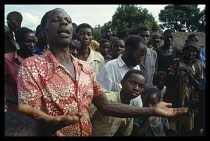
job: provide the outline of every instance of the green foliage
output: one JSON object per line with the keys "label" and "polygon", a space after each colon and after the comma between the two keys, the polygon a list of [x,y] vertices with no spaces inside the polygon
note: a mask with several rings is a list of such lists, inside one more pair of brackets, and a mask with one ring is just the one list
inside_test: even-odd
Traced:
{"label": "green foliage", "polygon": [[[98,41],[103,38],[104,38],[104,32],[106,27],[111,26],[111,21],[109,21],[102,26],[99,25],[94,28],[93,29],[94,34],[93,39]],[[115,33],[114,31],[113,33]],[[116,36],[115,34],[114,36]]]}
{"label": "green foliage", "polygon": [[9,27],[5,25],[4,28],[5,26],[4,31],[5,32],[9,31]]}
{"label": "green foliage", "polygon": [[159,19],[163,24],[161,25],[161,29],[170,28],[175,29],[173,30],[185,32],[186,31],[190,32],[194,32],[205,31],[205,13],[204,11],[200,12],[200,9],[196,7],[198,6],[197,4],[185,5],[180,5],[170,4],[163,9],[165,10],[161,10],[159,15]]}
{"label": "green foliage", "polygon": [[155,19],[152,14],[149,14],[147,9],[138,8],[137,6],[133,5],[120,5],[117,9],[115,13],[112,17],[112,21],[110,21],[106,23],[102,26],[98,25],[95,29],[94,27],[94,36],[93,38],[98,41],[104,37],[104,33],[105,29],[107,26],[111,26],[112,27],[113,35],[120,38],[125,39],[126,35],[126,32],[130,29],[135,28],[142,24],[147,26],[150,30],[151,34],[152,34],[155,32],[160,32],[160,28],[155,20]]}
{"label": "green foliage", "polygon": [[139,8],[137,6],[133,5],[120,5],[117,9],[115,13],[112,18],[112,23],[111,23],[113,30],[117,37],[125,39],[126,35],[126,32],[130,29],[135,28],[142,24],[147,26],[150,30],[151,33],[156,32],[158,32],[159,28],[157,23],[155,20],[155,19],[152,14],[149,14],[147,9]]}

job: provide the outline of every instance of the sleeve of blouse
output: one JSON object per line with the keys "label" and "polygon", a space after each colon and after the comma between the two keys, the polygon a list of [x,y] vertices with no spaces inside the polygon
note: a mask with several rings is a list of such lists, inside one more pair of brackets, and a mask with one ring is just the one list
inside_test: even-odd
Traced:
{"label": "sleeve of blouse", "polygon": [[18,103],[19,105],[24,104],[28,104],[37,109],[42,110],[41,103],[41,96],[42,96],[40,88],[38,84],[39,84],[37,77],[38,77],[37,73],[37,69],[33,63],[31,62],[25,62],[24,60],[20,66],[18,73],[17,79],[18,93]]}

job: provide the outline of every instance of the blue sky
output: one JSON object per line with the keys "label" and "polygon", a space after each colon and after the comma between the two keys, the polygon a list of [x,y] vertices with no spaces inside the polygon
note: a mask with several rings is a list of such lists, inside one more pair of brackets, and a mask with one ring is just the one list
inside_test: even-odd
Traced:
{"label": "blue sky", "polygon": [[[74,5],[76,4],[68,5],[57,5],[59,4],[53,5],[38,5],[24,4],[26,5],[20,4],[14,4],[16,5],[9,4],[5,4],[5,18],[6,19],[6,16],[9,12],[16,11],[20,12],[23,16],[22,28],[23,27],[27,27],[33,30],[35,30],[37,25],[40,23],[42,17],[46,12],[55,8],[63,8],[71,17],[73,22],[77,24],[78,25],[82,23],[87,23],[94,27],[99,24],[102,26],[105,23],[112,20],[112,16],[115,12],[118,5],[114,4],[106,5],[95,5],[97,4],[91,5]],[[158,15],[161,9],[162,11],[167,4],[163,5],[163,4],[154,5],[150,4],[151,5],[147,5],[143,4],[145,5],[137,5],[138,7],[147,8],[147,9],[158,21]],[[205,6],[204,4],[197,6],[203,10]],[[6,20],[5,20],[5,25],[7,25]]]}

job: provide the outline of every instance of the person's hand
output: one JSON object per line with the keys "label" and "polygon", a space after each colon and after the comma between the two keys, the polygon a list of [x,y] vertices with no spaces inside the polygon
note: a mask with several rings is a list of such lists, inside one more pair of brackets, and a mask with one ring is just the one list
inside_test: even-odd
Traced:
{"label": "person's hand", "polygon": [[182,77],[187,73],[183,70],[179,70],[176,76],[178,77]]}
{"label": "person's hand", "polygon": [[168,108],[172,106],[172,105],[171,103],[161,102],[157,104],[155,108],[155,114],[159,116],[166,117],[172,117],[187,113],[188,110],[189,109],[184,107],[180,108]]}
{"label": "person's hand", "polygon": [[58,130],[66,126],[68,126],[74,124],[79,121],[82,116],[81,112],[71,116],[68,115],[54,116],[49,115],[42,111],[34,108],[30,105],[24,104],[22,105],[18,105],[18,111],[24,114],[31,116],[35,119],[41,122],[47,130],[46,134],[48,135],[52,135],[53,134]]}
{"label": "person's hand", "polygon": [[191,67],[180,67],[178,72],[177,75],[177,76],[181,76],[182,78],[185,74],[189,75],[192,74],[192,70]]}

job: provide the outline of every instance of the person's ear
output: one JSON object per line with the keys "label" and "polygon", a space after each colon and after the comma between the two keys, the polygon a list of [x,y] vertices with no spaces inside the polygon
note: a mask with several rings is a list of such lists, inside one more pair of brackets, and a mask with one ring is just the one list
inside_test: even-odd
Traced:
{"label": "person's ear", "polygon": [[121,85],[122,85],[126,82],[125,81],[123,78],[121,81]]}

